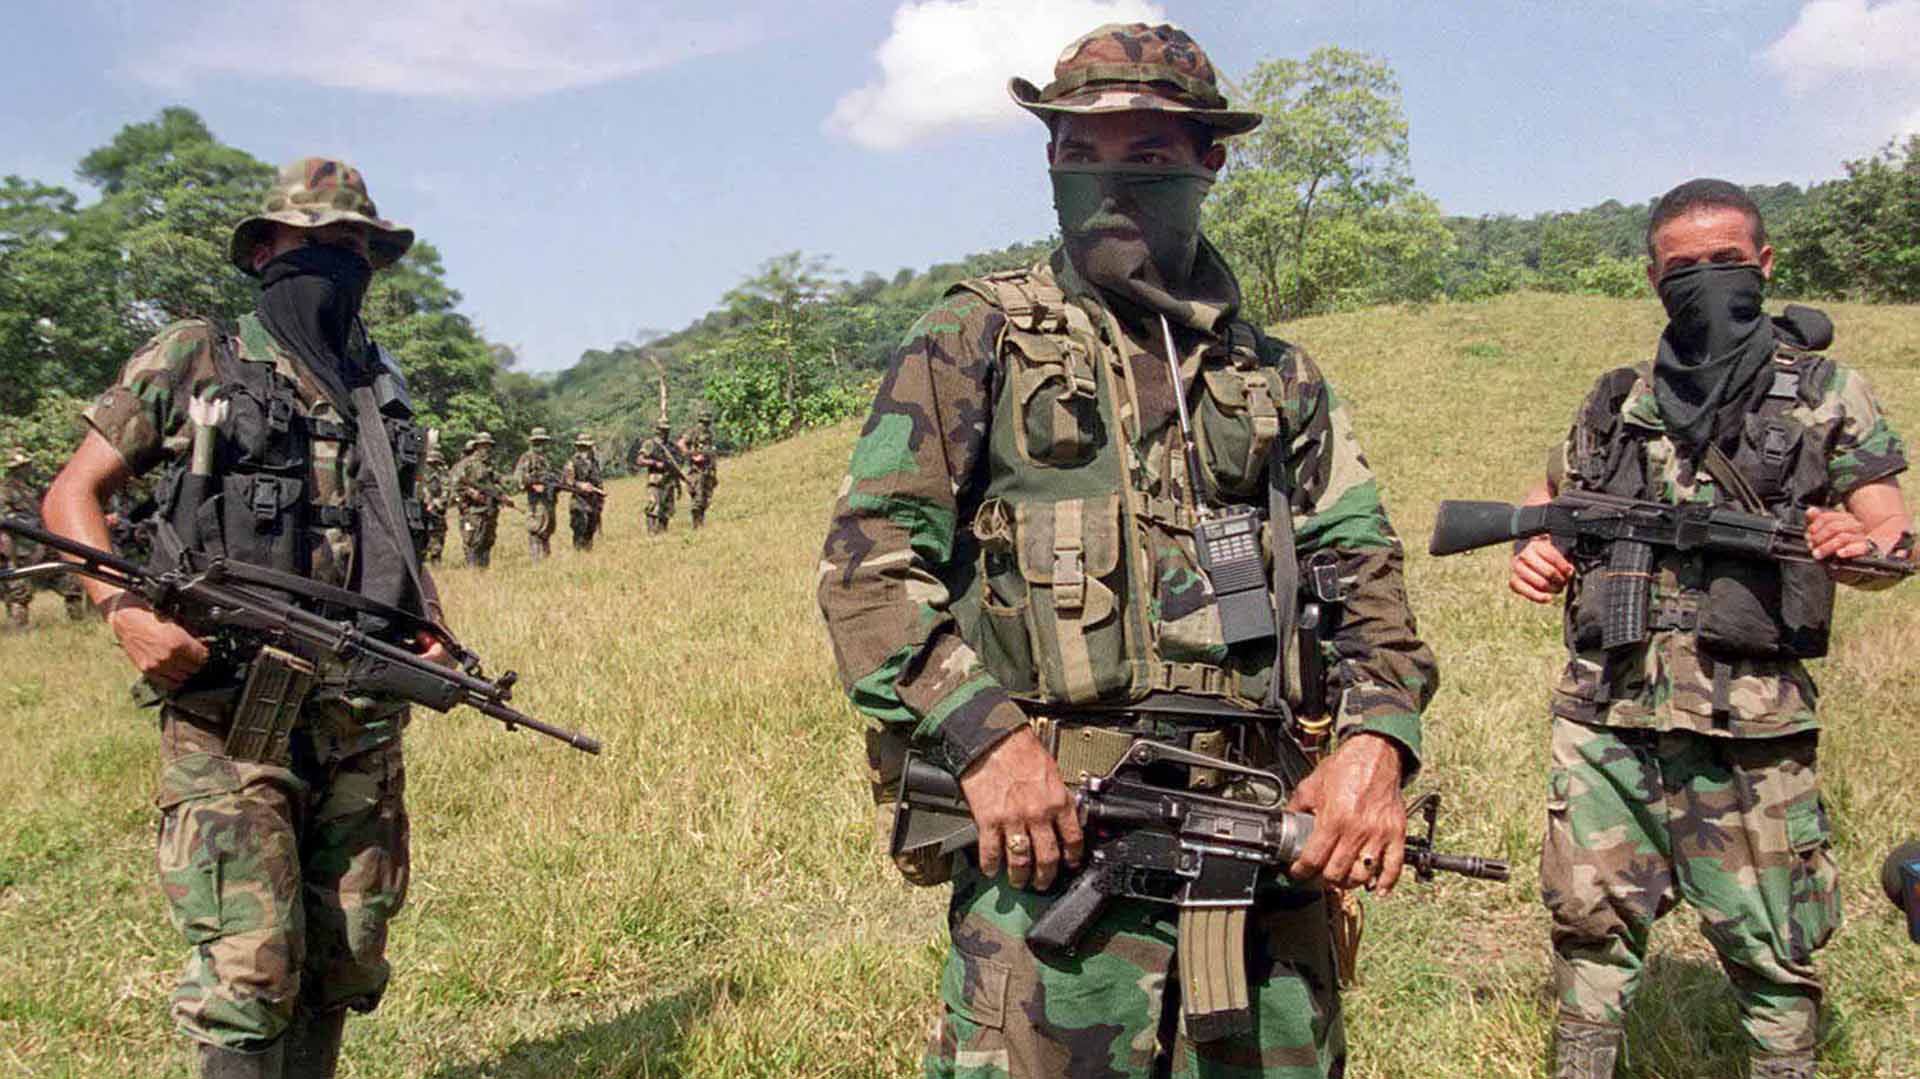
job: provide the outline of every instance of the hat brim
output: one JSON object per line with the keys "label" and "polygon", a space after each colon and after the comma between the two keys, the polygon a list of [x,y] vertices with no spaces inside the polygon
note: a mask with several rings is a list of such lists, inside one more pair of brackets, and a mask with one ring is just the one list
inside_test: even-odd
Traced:
{"label": "hat brim", "polygon": [[367,228],[369,235],[369,260],[374,269],[384,269],[396,262],[411,248],[415,238],[413,230],[386,220],[369,217],[356,212],[329,207],[318,207],[308,210],[282,210],[248,217],[236,226],[230,240],[229,261],[243,272],[254,276],[253,254],[258,245],[263,242],[270,224],[282,224],[301,229],[313,229],[341,223],[357,224]]}
{"label": "hat brim", "polygon": [[1015,103],[1044,122],[1060,115],[1080,115],[1140,111],[1167,112],[1204,125],[1222,135],[1242,135],[1258,127],[1264,118],[1263,114],[1251,111],[1202,108],[1186,105],[1167,97],[1135,89],[1124,89],[1112,84],[1090,86],[1054,101],[1042,101],[1042,91],[1028,80],[1016,77],[1009,80],[1008,93]]}

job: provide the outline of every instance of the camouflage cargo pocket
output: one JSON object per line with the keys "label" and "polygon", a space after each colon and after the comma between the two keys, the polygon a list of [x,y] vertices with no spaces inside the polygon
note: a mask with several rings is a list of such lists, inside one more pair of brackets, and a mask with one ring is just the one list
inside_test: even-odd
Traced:
{"label": "camouflage cargo pocket", "polygon": [[970,954],[956,947],[950,950],[941,978],[940,995],[943,1004],[954,1016],[978,1027],[997,1030],[1004,1027],[1007,991],[1011,975],[1009,965],[999,960]]}
{"label": "camouflage cargo pocket", "polygon": [[1830,847],[1830,826],[1823,802],[1816,796],[1798,798],[1788,809],[1786,822],[1787,838],[1792,860],[1790,866],[1791,895],[1788,938],[1792,961],[1805,964],[1828,941],[1842,921],[1842,909],[1837,886],[1837,869]]}
{"label": "camouflage cargo pocket", "polygon": [[196,752],[172,760],[163,767],[155,803],[161,814],[155,857],[160,883],[176,928],[195,946],[238,932],[270,926],[283,914],[287,899],[294,892],[289,869],[296,864],[291,829],[272,801],[247,790],[249,783],[260,780],[260,767]]}
{"label": "camouflage cargo pocket", "polygon": [[1222,365],[1203,367],[1201,383],[1205,390],[1195,403],[1194,418],[1203,465],[1216,489],[1225,494],[1245,497],[1260,493],[1268,449],[1280,432],[1280,417],[1263,371]]}

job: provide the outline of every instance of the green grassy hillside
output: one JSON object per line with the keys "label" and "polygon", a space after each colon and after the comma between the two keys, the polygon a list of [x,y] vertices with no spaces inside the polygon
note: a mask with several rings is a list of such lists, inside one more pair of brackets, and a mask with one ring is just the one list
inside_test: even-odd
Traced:
{"label": "green grassy hillside", "polygon": [[[394,985],[380,1013],[350,1024],[344,1075],[356,1077],[911,1076],[933,1003],[944,893],[905,888],[875,850],[863,783],[858,720],[840,697],[811,597],[823,525],[855,431],[847,426],[727,462],[708,530],[644,537],[636,481],[614,486],[609,534],[595,553],[528,565],[518,515],[508,514],[493,572],[441,571],[453,621],[494,664],[522,670],[521,704],[536,715],[603,736],[607,753],[596,760],[469,713],[420,716],[408,736],[415,875],[408,908],[393,934]],[[1421,788],[1445,791],[1447,844],[1513,859],[1516,879],[1504,889],[1447,880],[1371,904],[1361,986],[1348,996],[1355,1077],[1542,1076],[1551,1014],[1536,866],[1546,763],[1544,692],[1559,655],[1557,613],[1507,596],[1499,554],[1429,560],[1423,542],[1438,498],[1514,496],[1530,481],[1594,373],[1645,353],[1661,322],[1656,304],[1539,296],[1413,311],[1372,311],[1291,325],[1348,398],[1409,547],[1413,601],[1444,665]],[[165,997],[182,954],[152,881],[153,722],[127,704],[128,668],[98,625],[69,626],[44,595],[33,635],[0,642],[0,1076],[188,1076],[189,1056],[167,1029]],[[1912,794],[1920,746],[1920,603],[1908,589],[1843,599],[1838,651],[1817,670],[1826,697],[1826,794],[1835,811],[1848,923],[1825,954],[1836,1022],[1825,1075],[1920,1077],[1920,957],[1876,889],[1878,861],[1897,838],[1920,831]],[[1703,1079],[1740,1073],[1732,1001],[1684,910],[1662,924],[1648,986],[1634,1012],[1628,1076]],[[1839,354],[1866,371],[1907,433],[1920,432],[1920,308],[1838,307]]]}

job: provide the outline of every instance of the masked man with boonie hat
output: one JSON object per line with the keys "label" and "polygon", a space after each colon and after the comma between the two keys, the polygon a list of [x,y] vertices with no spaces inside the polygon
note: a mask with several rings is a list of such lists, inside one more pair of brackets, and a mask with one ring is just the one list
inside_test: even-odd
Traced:
{"label": "masked man with boonie hat", "polygon": [[[410,627],[445,625],[436,589],[416,557],[424,536],[414,471],[423,447],[400,370],[369,338],[359,313],[373,274],[406,254],[414,234],[380,216],[359,171],[339,160],[308,156],[281,168],[261,210],[234,228],[228,252],[234,266],[260,282],[257,306],[233,325],[192,318],[170,324],[128,361],[116,381],[85,412],[89,430],[45,501],[48,530],[103,549],[111,542],[102,503],[137,477],[157,473],[154,556],[168,565],[223,557],[354,593],[370,603],[356,618],[363,633],[450,663],[440,636]],[[193,952],[171,999],[175,1022],[199,1047],[202,1073],[210,1077],[321,1077],[335,1074],[346,1010],[372,1011],[388,987],[387,932],[408,894],[409,859],[402,734],[410,716],[406,704],[302,677],[297,662],[272,650],[211,647],[134,596],[89,579],[84,586],[143,679],[143,697],[159,711],[158,876],[174,922]],[[258,696],[246,687],[257,683],[300,687]],[[246,738],[266,721],[285,736]],[[397,608],[408,620],[373,613]]]}
{"label": "masked man with boonie hat", "polygon": [[605,500],[604,473],[595,451],[595,441],[588,433],[580,432],[574,439],[574,452],[562,469],[562,480],[571,492],[569,521],[574,549],[588,552],[599,529]]}
{"label": "masked man with boonie hat", "polygon": [[546,447],[552,439],[544,427],[534,427],[528,437],[528,448],[515,463],[513,474],[514,485],[525,493],[530,557],[536,563],[550,554],[550,540],[556,526],[556,508],[558,492],[555,486],[557,474],[546,454]]}
{"label": "masked man with boonie hat", "polygon": [[[1226,155],[1219,138],[1251,131],[1262,117],[1229,107],[1207,55],[1178,28],[1135,24],[1103,26],[1067,47],[1045,89],[1014,78],[1013,101],[1048,124],[1047,156],[1063,243],[1043,265],[960,282],[914,326],[883,378],[829,528],[817,590],[844,686],[873,724],[867,737],[883,823],[906,751],[956,774],[980,842],[952,859],[930,850],[896,852],[902,871],[917,884],[951,882],[950,945],[926,1067],[928,1076],[1340,1075],[1346,1054],[1325,886],[1392,888],[1402,863],[1405,821],[1399,786],[1419,766],[1421,712],[1438,682],[1432,653],[1418,638],[1402,580],[1402,553],[1345,410],[1312,359],[1239,318],[1240,286],[1200,227],[1200,206]],[[1036,953],[1025,936],[1091,854],[1067,785],[1114,768],[1137,736],[1304,775],[1290,807],[1317,814],[1312,841],[1288,875],[1263,887],[1238,934],[1201,973],[1247,990],[1201,1000],[1173,907],[1122,897],[1109,902],[1070,956]],[[1268,627],[1236,618],[1231,635],[1194,543],[1199,522],[1261,520],[1254,550]],[[1315,651],[1329,661],[1329,680],[1282,677],[1277,641],[1293,639],[1299,563],[1310,558],[1344,588],[1342,615]],[[1191,786],[1216,782],[1194,768]]]}
{"label": "masked man with boonie hat", "polygon": [[466,565],[483,569],[490,566],[491,552],[496,541],[498,520],[502,506],[510,503],[504,483],[493,463],[494,440],[489,431],[481,431],[466,443],[464,456],[454,467],[452,478],[461,517],[461,534]]}

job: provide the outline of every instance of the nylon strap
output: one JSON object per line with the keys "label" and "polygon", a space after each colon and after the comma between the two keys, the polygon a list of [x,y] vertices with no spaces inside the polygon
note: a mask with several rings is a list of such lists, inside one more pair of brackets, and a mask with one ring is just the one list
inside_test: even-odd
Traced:
{"label": "nylon strap", "polygon": [[1295,538],[1291,515],[1290,491],[1286,489],[1284,440],[1275,437],[1268,447],[1268,516],[1271,545],[1271,586],[1276,618],[1276,657],[1265,704],[1269,710],[1278,711],[1299,704],[1300,698],[1297,628],[1299,613],[1299,571]]}

